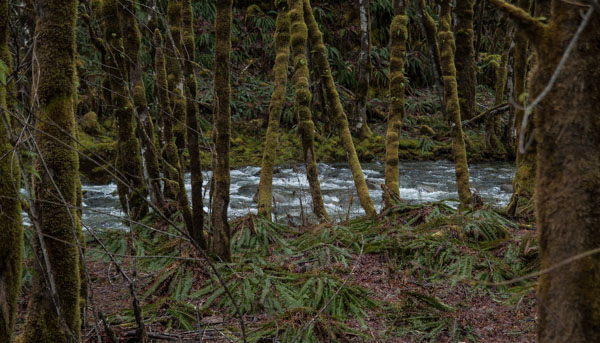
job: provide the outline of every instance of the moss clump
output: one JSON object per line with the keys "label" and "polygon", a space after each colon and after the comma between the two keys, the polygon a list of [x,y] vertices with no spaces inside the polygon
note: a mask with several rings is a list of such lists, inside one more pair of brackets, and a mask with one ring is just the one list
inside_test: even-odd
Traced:
{"label": "moss clump", "polygon": [[97,114],[94,112],[87,112],[82,118],[80,122],[80,125],[83,131],[91,135],[96,135],[102,133],[102,127],[99,123]]}

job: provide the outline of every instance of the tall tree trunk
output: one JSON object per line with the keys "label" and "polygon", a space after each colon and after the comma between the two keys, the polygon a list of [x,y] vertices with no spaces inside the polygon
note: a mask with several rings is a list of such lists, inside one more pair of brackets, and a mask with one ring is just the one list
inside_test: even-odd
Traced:
{"label": "tall tree trunk", "polygon": [[141,36],[135,14],[135,7],[133,2],[128,1],[119,4],[119,21],[121,25],[121,33],[123,38],[124,50],[124,54],[127,56],[126,63],[129,82],[129,90],[138,120],[141,125],[137,125],[136,130],[138,134],[142,149],[142,153],[143,163],[148,181],[148,187],[151,199],[153,203],[160,208],[164,208],[165,204],[160,184],[160,169],[158,161],[158,154],[156,141],[154,131],[154,127],[146,99],[146,91],[142,76],[142,67],[139,53],[141,42]]}
{"label": "tall tree trunk", "polygon": [[[561,342],[600,342],[600,255],[596,254],[584,256],[568,263],[566,259],[600,248],[600,207],[597,202],[600,197],[600,121],[598,116],[600,85],[600,13],[574,3],[556,0],[552,0],[552,17],[547,25],[532,17],[526,12],[499,0],[490,1],[507,13],[526,34],[536,52],[538,62],[530,77],[529,90],[532,99],[536,99],[547,87],[574,37],[578,38],[554,82],[534,110],[535,136],[537,143],[537,162],[535,195],[536,211],[540,248],[541,270],[552,269],[542,274],[538,281],[538,316],[537,341],[546,343]],[[575,32],[586,25],[579,35]]]}
{"label": "tall tree trunk", "polygon": [[[515,122],[517,142],[516,143],[516,163],[517,169],[513,181],[513,194],[506,211],[512,215],[521,215],[529,213],[533,213],[533,198],[535,186],[535,142],[531,147],[530,151],[524,154],[518,149],[522,123],[524,112],[522,108],[527,105],[527,81],[528,59],[528,39],[526,34],[523,29],[518,29],[515,36],[515,44],[513,56],[514,66],[514,101],[516,104],[513,109],[515,113]],[[518,6],[528,13],[531,7],[531,0],[518,0]],[[529,125],[526,132],[526,140],[533,135],[533,125]]]}
{"label": "tall tree trunk", "polygon": [[213,237],[212,242],[212,249],[214,254],[224,261],[231,261],[230,245],[230,229],[228,221],[228,208],[230,197],[230,173],[229,156],[231,129],[230,106],[230,66],[232,8],[233,0],[217,1],[215,25],[216,36],[215,43],[215,77],[214,81],[215,95],[214,136],[215,148],[215,156],[213,172],[214,186],[214,192],[212,206],[211,220]]}
{"label": "tall tree trunk", "polygon": [[276,50],[275,64],[273,69],[274,77],[274,88],[269,108],[269,119],[262,162],[260,180],[258,190],[258,215],[266,218],[271,219],[272,196],[272,182],[275,157],[276,157],[280,118],[284,106],[290,50],[290,20],[287,11],[287,4],[284,0],[277,3],[278,7],[278,14],[276,22],[275,42]]}
{"label": "tall tree trunk", "polygon": [[461,108],[457,91],[456,68],[454,61],[454,38],[450,26],[451,21],[450,0],[442,0],[440,19],[440,24],[438,36],[440,46],[441,58],[441,66],[444,82],[445,99],[446,103],[445,106],[450,120],[452,140],[452,148],[455,166],[459,199],[461,208],[469,208],[472,195],[470,190],[469,179],[469,174],[464,137],[461,121]]}
{"label": "tall tree trunk", "polygon": [[[157,111],[162,119],[163,127],[163,138],[165,145],[161,153],[163,160],[163,172],[165,181],[164,186],[164,193],[167,198],[176,200],[178,208],[182,215],[187,232],[192,235],[191,229],[193,228],[193,216],[185,188],[184,175],[184,171],[180,161],[173,131],[174,121],[174,117],[169,106],[170,102],[170,97],[168,86],[165,56],[162,43],[162,36],[157,28],[154,33],[155,55],[155,73],[156,91],[158,98],[158,109]],[[172,94],[176,97],[180,94]]]}
{"label": "tall tree trunk", "polygon": [[[503,50],[500,61],[495,68],[495,98],[494,105],[497,106],[501,104],[504,100],[505,91],[508,75],[508,61],[511,49],[512,41],[512,29],[507,29],[504,41],[503,42]],[[486,130],[486,144],[489,150],[494,154],[498,153],[502,155],[506,154],[506,148],[499,137],[501,122],[501,115],[488,115],[485,120]]]}
{"label": "tall tree trunk", "polygon": [[360,51],[358,64],[359,72],[358,83],[356,93],[356,101],[357,131],[360,139],[365,139],[372,135],[372,132],[368,125],[367,118],[367,109],[366,109],[370,75],[371,69],[370,23],[369,16],[369,0],[359,0],[360,35]]}
{"label": "tall tree trunk", "polygon": [[199,129],[197,121],[198,109],[195,99],[197,91],[196,78],[194,73],[195,57],[195,49],[193,19],[193,14],[190,0],[184,0],[181,14],[182,22],[182,50],[184,78],[185,82],[184,92],[186,99],[187,146],[190,157],[190,167],[191,177],[192,199],[193,228],[190,233],[192,237],[202,249],[207,249],[207,244],[203,231],[204,225],[204,216],[202,187],[203,183],[202,172],[202,168],[200,160],[199,139]]}
{"label": "tall tree trunk", "polygon": [[389,87],[390,97],[390,112],[388,118],[388,124],[386,138],[386,150],[385,183],[387,187],[384,197],[385,206],[390,207],[394,204],[394,200],[400,198],[399,189],[399,139],[402,125],[405,115],[405,109],[404,98],[405,86],[404,67],[406,55],[406,42],[408,35],[408,18],[405,13],[404,3],[402,5],[400,0],[394,0],[394,10],[395,14],[390,27],[391,44],[390,59],[390,83]]}
{"label": "tall tree trunk", "polygon": [[[10,140],[11,129],[10,125],[11,119],[7,111],[7,99],[10,89],[0,80],[0,157],[0,207],[1,211],[0,216],[0,342],[11,342],[14,328],[17,303],[21,282],[21,263],[23,239],[23,230],[19,194],[21,178],[19,166],[16,153],[11,152],[12,148]],[[0,79],[6,79],[13,66],[8,44],[8,0],[0,0],[0,61],[6,69],[0,71]]]}
{"label": "tall tree trunk", "polygon": [[455,12],[456,16],[456,45],[455,62],[457,73],[457,77],[458,93],[461,111],[461,117],[464,119],[470,119],[474,117],[476,113],[476,103],[475,99],[476,93],[476,75],[474,55],[474,38],[473,21],[475,0],[458,0],[456,4]]}
{"label": "tall tree trunk", "polygon": [[367,216],[372,217],[376,215],[375,207],[369,194],[362,170],[354,145],[349,128],[347,117],[341,104],[337,90],[333,79],[322,36],[312,10],[309,0],[304,0],[304,16],[308,29],[308,35],[313,51],[314,60],[318,71],[321,77],[321,81],[325,88],[326,99],[329,107],[333,114],[342,143],[348,157],[350,168],[354,181],[360,202]]}
{"label": "tall tree trunk", "polygon": [[181,155],[186,147],[186,130],[185,126],[186,102],[183,95],[184,85],[184,80],[182,72],[182,65],[180,53],[182,50],[182,35],[181,31],[182,23],[182,0],[168,0],[167,12],[168,26],[167,32],[165,37],[167,62],[166,68],[167,74],[168,86],[170,97],[170,112],[172,116],[173,130],[176,145],[179,152],[181,166],[185,170],[186,164]]}
{"label": "tall tree trunk", "polygon": [[[39,147],[39,155],[34,166],[41,176],[34,179],[35,199],[33,206],[41,234],[35,244],[38,257],[44,267],[35,274],[22,342],[78,342],[80,338],[80,272],[76,228],[77,213],[73,208],[77,200],[78,156],[72,138],[76,132],[73,102],[75,91],[75,27],[77,16],[77,0],[48,0],[37,2],[36,12],[38,16],[35,30],[33,76],[33,99],[37,117],[36,131],[45,133],[36,136],[36,142]],[[67,203],[57,203],[58,198]]]}
{"label": "tall tree trunk", "polygon": [[[118,134],[116,167],[120,174],[123,181],[117,179],[117,189],[123,211],[134,219],[140,219],[148,213],[148,206],[144,199],[147,193],[144,181],[142,159],[140,153],[139,141],[135,134],[136,125],[133,105],[127,83],[129,79],[123,54],[123,42],[119,24],[117,0],[104,0],[102,10],[102,24],[104,28],[104,36],[107,44],[108,52],[107,65],[108,65],[112,104],[117,123]],[[129,208],[131,212],[127,213]]]}
{"label": "tall tree trunk", "polygon": [[313,204],[313,212],[320,222],[328,221],[329,218],[325,208],[318,178],[318,171],[314,149],[314,134],[315,126],[312,119],[310,106],[312,95],[309,88],[309,75],[308,64],[306,56],[307,28],[304,18],[303,0],[290,0],[291,39],[295,73],[294,72],[295,94],[295,104],[298,115],[298,128],[301,136],[303,151],[303,157],[306,167],[306,172]]}

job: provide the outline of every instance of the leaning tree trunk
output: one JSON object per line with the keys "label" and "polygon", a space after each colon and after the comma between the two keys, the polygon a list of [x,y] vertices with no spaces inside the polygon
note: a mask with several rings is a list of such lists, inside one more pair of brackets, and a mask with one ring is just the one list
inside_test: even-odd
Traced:
{"label": "leaning tree trunk", "polygon": [[212,236],[212,252],[223,261],[231,261],[231,256],[229,244],[231,235],[228,220],[228,208],[230,197],[230,170],[229,159],[231,128],[230,107],[230,66],[232,8],[233,0],[217,1],[215,25],[216,36],[215,41],[215,76],[214,83],[215,93],[214,136],[215,152],[213,173],[214,191],[211,211]]}
{"label": "leaning tree trunk", "polygon": [[475,0],[458,0],[456,4],[455,12],[456,16],[456,44],[455,63],[457,72],[456,74],[458,89],[458,93],[461,111],[461,117],[464,119],[470,119],[474,117],[476,113],[476,103],[475,99],[476,93],[476,75],[474,55],[474,33],[473,26],[474,10]]}
{"label": "leaning tree trunk", "polygon": [[369,0],[359,0],[360,36],[360,51],[358,64],[359,72],[358,82],[356,92],[356,109],[357,131],[360,139],[365,139],[372,135],[372,132],[368,125],[367,116],[367,107],[366,109],[369,85],[369,81],[371,69],[370,23],[369,12]]}
{"label": "leaning tree trunk", "polygon": [[277,3],[278,7],[278,14],[276,22],[275,42],[276,50],[276,55],[274,69],[274,87],[269,108],[269,118],[261,169],[261,173],[258,191],[258,215],[266,218],[271,219],[272,196],[272,184],[274,164],[277,150],[280,117],[285,103],[285,98],[288,68],[290,52],[290,22],[287,10],[287,4],[284,0]]}
{"label": "leaning tree trunk", "polygon": [[158,161],[158,153],[153,124],[146,98],[146,91],[143,79],[142,65],[140,58],[140,54],[141,36],[135,14],[135,4],[131,1],[120,3],[119,14],[119,21],[121,25],[121,32],[123,39],[124,53],[127,58],[126,63],[129,82],[129,90],[138,120],[137,130],[142,149],[143,164],[151,199],[154,205],[164,209],[165,205],[160,183],[160,169]]}
{"label": "leaning tree trunk", "polygon": [[298,127],[302,141],[303,153],[303,157],[306,167],[306,172],[313,204],[313,212],[320,222],[328,221],[329,218],[325,208],[318,178],[318,171],[314,149],[314,134],[315,126],[312,119],[310,106],[312,95],[309,88],[309,75],[308,64],[305,52],[307,40],[307,28],[304,18],[303,0],[290,0],[291,40],[295,71],[294,75],[295,89],[295,104],[298,115]]}
{"label": "leaning tree trunk", "polygon": [[308,36],[313,52],[315,66],[319,73],[325,89],[325,94],[328,105],[333,114],[342,143],[348,157],[350,168],[354,181],[360,202],[367,216],[372,217],[376,215],[375,207],[369,194],[367,186],[355,148],[349,128],[348,120],[343,108],[333,79],[322,36],[314,16],[312,8],[310,4],[310,0],[304,0],[304,19],[308,28]]}
{"label": "leaning tree trunk", "polygon": [[[535,143],[526,154],[522,153],[518,147],[521,134],[521,129],[524,112],[523,108],[527,103],[527,80],[528,58],[528,39],[526,33],[519,27],[515,36],[514,58],[513,56],[514,66],[514,101],[517,106],[514,106],[516,135],[517,139],[516,146],[516,163],[517,169],[513,181],[513,194],[507,208],[507,212],[512,215],[521,215],[533,212],[533,198],[535,186]],[[519,0],[518,5],[528,13],[531,6],[531,0]],[[526,139],[533,135],[533,126],[530,124],[526,131]]]}
{"label": "leaning tree trunk", "polygon": [[191,236],[202,249],[206,249],[208,245],[203,233],[204,221],[203,196],[202,189],[203,180],[202,175],[202,168],[200,160],[199,139],[199,129],[197,120],[198,108],[195,100],[197,91],[196,78],[194,73],[195,59],[195,49],[193,19],[193,14],[190,0],[184,0],[181,14],[182,22],[182,49],[181,53],[183,61],[183,68],[185,84],[184,93],[186,100],[187,145],[190,158],[191,188],[192,202],[193,228],[189,231]]}
{"label": "leaning tree trunk", "polygon": [[[526,34],[536,52],[538,62],[530,77],[529,90],[532,100],[543,94],[543,99],[534,107],[535,139],[537,143],[537,162],[535,196],[537,222],[540,247],[541,270],[552,269],[542,274],[538,282],[538,342],[600,342],[600,254],[588,254],[566,264],[566,259],[600,248],[600,207],[597,202],[600,197],[600,122],[598,114],[600,103],[600,13],[574,3],[556,0],[552,1],[552,17],[546,25],[532,17],[526,12],[499,0],[490,1],[507,13]],[[550,80],[563,57],[567,56],[564,64],[558,73],[555,82],[548,88]],[[568,56],[566,51],[574,39],[578,38]],[[580,34],[576,33],[579,27],[584,27]]]}
{"label": "leaning tree trunk", "polygon": [[[9,89],[0,81],[0,157],[0,207],[2,211],[0,215],[0,342],[11,342],[14,328],[17,303],[21,282],[21,263],[23,239],[23,230],[19,194],[21,178],[18,160],[16,154],[11,152],[12,148],[10,140],[10,126],[11,118],[7,110],[7,96]],[[12,65],[11,57],[8,45],[8,0],[0,0],[0,60],[7,70],[0,70],[0,79],[6,79]]]}
{"label": "leaning tree trunk", "polygon": [[128,74],[126,68],[126,63],[123,53],[124,49],[118,14],[118,0],[104,0],[102,10],[102,24],[104,28],[104,36],[107,44],[108,52],[107,65],[108,65],[112,104],[117,123],[117,129],[118,133],[116,166],[120,177],[117,181],[117,189],[123,211],[134,219],[140,219],[148,213],[148,205],[145,199],[147,192],[143,176],[143,167],[139,141],[135,134],[136,126],[134,110],[128,87]]}
{"label": "leaning tree trunk", "polygon": [[390,84],[389,88],[390,96],[390,112],[388,118],[388,124],[386,136],[386,154],[385,179],[386,191],[384,194],[385,207],[391,207],[399,197],[399,139],[403,120],[405,116],[405,109],[404,98],[405,86],[404,67],[406,55],[406,47],[408,18],[405,13],[404,5],[400,4],[400,0],[394,0],[394,7],[395,14],[390,27],[391,44],[390,59]]}
{"label": "leaning tree trunk", "polygon": [[37,255],[44,268],[37,268],[27,313],[26,323],[21,338],[22,342],[38,342],[42,339],[48,342],[76,342],[80,340],[80,284],[79,255],[77,247],[76,221],[77,215],[75,208],[77,198],[78,158],[74,142],[71,137],[75,136],[76,128],[73,106],[75,87],[75,27],[77,16],[77,0],[48,0],[38,2],[34,45],[33,86],[32,94],[37,116],[36,126],[36,144],[39,148],[39,155],[34,166],[41,176],[34,179],[35,198],[33,206],[40,235],[35,242]]}
{"label": "leaning tree trunk", "polygon": [[464,136],[461,121],[461,108],[457,90],[456,71],[456,67],[454,63],[454,38],[450,26],[451,21],[450,0],[443,0],[441,5],[440,24],[438,36],[440,46],[441,58],[441,67],[444,81],[445,103],[446,110],[450,119],[452,142],[452,148],[455,166],[459,199],[461,208],[469,208],[472,195],[470,190],[469,179],[469,174]]}

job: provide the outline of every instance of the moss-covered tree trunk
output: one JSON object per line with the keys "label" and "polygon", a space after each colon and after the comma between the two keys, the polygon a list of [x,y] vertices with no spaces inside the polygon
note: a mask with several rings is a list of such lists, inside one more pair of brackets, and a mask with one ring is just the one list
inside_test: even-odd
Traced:
{"label": "moss-covered tree trunk", "polygon": [[332,112],[344,149],[348,157],[349,164],[360,202],[367,216],[371,217],[376,215],[375,207],[369,194],[362,170],[354,145],[349,128],[347,117],[341,104],[337,90],[333,79],[322,36],[315,19],[311,5],[309,0],[304,0],[304,16],[308,29],[308,35],[312,49],[316,68],[320,76],[325,89],[325,96],[329,107]]}
{"label": "moss-covered tree trunk", "polygon": [[262,162],[260,180],[258,190],[258,215],[266,218],[271,219],[272,196],[272,184],[274,165],[277,149],[280,118],[285,102],[286,86],[290,52],[290,21],[286,1],[277,1],[278,13],[276,24],[275,41],[276,53],[275,64],[273,69],[274,77],[274,88],[269,107],[269,117]]}
{"label": "moss-covered tree trunk", "polygon": [[[117,181],[117,189],[123,211],[135,219],[140,219],[148,213],[148,206],[145,199],[147,192],[144,181],[142,160],[139,141],[135,133],[136,125],[134,109],[128,86],[128,76],[126,62],[124,56],[124,49],[118,13],[118,0],[104,0],[102,6],[102,24],[104,31],[104,35],[108,50],[107,66],[108,65],[112,104],[117,124],[117,152],[116,167],[119,172],[120,177]],[[131,212],[127,213],[128,207]]]}
{"label": "moss-covered tree trunk", "polygon": [[474,55],[474,35],[473,24],[475,0],[460,0],[456,2],[455,12],[456,16],[456,43],[455,62],[457,73],[458,92],[461,111],[461,117],[464,119],[470,119],[474,117],[476,113],[476,75]]}
{"label": "moss-covered tree trunk", "polygon": [[441,67],[443,75],[445,98],[445,106],[450,120],[452,141],[452,150],[454,159],[459,199],[461,208],[469,208],[472,195],[470,190],[468,165],[461,119],[461,108],[457,88],[456,71],[456,67],[454,63],[454,51],[455,47],[453,34],[451,30],[451,21],[450,0],[443,0],[441,4],[440,23],[438,37],[440,46],[441,60]]}
{"label": "moss-covered tree trunk", "polygon": [[216,33],[215,46],[215,77],[214,81],[215,97],[214,129],[215,157],[213,171],[214,192],[212,202],[211,222],[212,230],[212,252],[223,261],[231,261],[231,256],[229,244],[231,236],[228,220],[228,208],[230,197],[230,170],[229,159],[231,128],[230,107],[230,66],[232,10],[233,0],[223,0],[217,2],[216,9],[215,29]]}
{"label": "moss-covered tree trunk", "polygon": [[138,121],[141,125],[136,126],[136,129],[142,149],[143,166],[148,180],[147,184],[151,199],[153,203],[160,208],[164,208],[165,205],[160,183],[160,169],[158,161],[158,153],[153,124],[146,98],[146,89],[143,81],[142,66],[140,55],[141,36],[135,14],[135,7],[133,2],[129,1],[119,4],[119,21],[121,25],[121,33],[123,38],[124,50],[124,54],[127,56],[126,61],[127,73],[129,81],[129,91],[132,98],[135,111],[138,117]]}
{"label": "moss-covered tree trunk", "polygon": [[408,18],[405,13],[404,1],[396,0],[393,2],[395,15],[390,26],[391,45],[390,58],[390,83],[389,87],[390,95],[390,112],[388,116],[388,124],[386,136],[386,156],[385,175],[386,193],[384,193],[384,202],[386,207],[390,207],[394,204],[394,200],[399,198],[399,139],[403,120],[405,116],[404,96],[405,88],[404,66],[406,55],[406,45],[408,26]]}
{"label": "moss-covered tree trunk", "polygon": [[306,172],[313,204],[313,212],[319,221],[322,222],[329,220],[324,204],[318,178],[318,171],[314,149],[314,134],[315,126],[312,118],[310,106],[312,95],[309,88],[309,79],[308,60],[305,53],[307,40],[307,27],[304,18],[303,0],[290,0],[291,41],[294,67],[295,101],[295,105],[299,120],[298,128],[301,138],[303,150],[303,157],[306,167]]}
{"label": "moss-covered tree trunk", "polygon": [[[9,91],[4,82],[0,81],[0,156],[4,156],[0,160],[0,207],[2,211],[0,215],[0,342],[11,342],[14,328],[18,294],[20,289],[21,273],[21,263],[23,239],[23,231],[19,193],[21,178],[17,156],[11,152],[12,146],[10,140],[10,126],[11,118],[7,111],[7,95]],[[8,0],[0,0],[0,65],[0,80],[6,80],[12,64],[8,43]]]}
{"label": "moss-covered tree trunk", "polygon": [[[501,104],[504,100],[505,91],[508,75],[508,62],[512,41],[512,30],[507,28],[503,44],[503,50],[500,61],[499,63],[495,65],[495,83],[494,87],[495,91],[495,96],[494,105],[497,106]],[[486,132],[486,144],[489,150],[495,155],[505,155],[506,149],[499,136],[500,135],[501,117],[500,115],[488,115],[485,120]]]}
{"label": "moss-covered tree trunk", "polygon": [[204,216],[202,187],[203,183],[201,162],[200,161],[198,116],[198,108],[196,102],[196,95],[197,91],[196,78],[194,73],[195,57],[195,47],[192,5],[190,0],[184,0],[182,6],[182,49],[181,54],[183,58],[183,68],[185,84],[184,93],[186,100],[187,147],[190,157],[191,187],[192,203],[193,227],[190,231],[190,235],[202,249],[207,249],[207,244],[203,231],[204,225]]}
{"label": "moss-covered tree trunk", "polygon": [[372,132],[368,125],[367,116],[367,100],[371,67],[370,25],[369,0],[359,0],[360,37],[360,51],[358,63],[359,72],[356,93],[356,109],[357,131],[360,139],[365,139],[372,135]]}
{"label": "moss-covered tree trunk", "polygon": [[[34,281],[21,342],[76,342],[80,340],[80,281],[79,254],[76,245],[76,212],[73,208],[77,201],[78,158],[74,142],[71,138],[76,134],[73,100],[75,92],[75,27],[77,16],[77,0],[49,0],[38,2],[35,34],[32,95],[37,117],[36,130],[45,134],[36,135],[36,142],[40,150],[35,165],[40,177],[34,179],[35,199],[33,204],[41,234],[36,243],[37,253],[45,268],[38,268]],[[65,200],[65,205],[56,199]]]}
{"label": "moss-covered tree trunk", "polygon": [[[516,144],[516,163],[517,169],[513,181],[513,194],[507,208],[508,213],[512,215],[521,215],[529,213],[533,213],[533,198],[535,187],[535,154],[536,144],[534,142],[528,152],[522,153],[518,147],[518,141],[521,134],[521,129],[524,113],[523,108],[527,103],[528,41],[527,36],[523,29],[518,28],[515,37],[515,44],[513,56],[514,101],[516,105],[513,109],[515,116],[515,125],[517,141]],[[518,6],[528,13],[531,7],[531,0],[518,0]],[[533,134],[534,126],[530,124],[526,129],[526,140]]]}
{"label": "moss-covered tree trunk", "polygon": [[[165,51],[167,59],[167,63],[166,67],[169,93],[170,97],[170,113],[172,116],[172,127],[176,145],[180,156],[186,147],[186,123],[185,125],[186,103],[183,93],[184,87],[184,80],[182,72],[182,64],[180,52],[182,51],[182,35],[181,31],[182,23],[182,0],[169,0],[167,8],[168,31],[165,36],[166,47]],[[185,168],[185,161],[180,157],[181,166]]]}
{"label": "moss-covered tree trunk", "polygon": [[537,144],[537,163],[535,192],[536,214],[540,247],[541,270],[555,268],[541,275],[538,281],[538,318],[537,341],[546,343],[563,342],[600,342],[600,254],[589,255],[560,266],[567,259],[600,247],[600,207],[597,202],[600,197],[600,122],[598,112],[600,104],[600,13],[575,3],[557,0],[552,0],[552,16],[547,25],[529,16],[526,12],[499,0],[490,0],[513,19],[528,37],[536,53],[538,62],[529,79],[529,93],[534,100],[545,89],[566,51],[584,20],[588,21],[549,91],[534,109],[535,137]]}
{"label": "moss-covered tree trunk", "polygon": [[[191,235],[190,229],[193,228],[193,216],[185,188],[184,175],[184,171],[181,165],[180,159],[175,141],[173,125],[174,117],[169,106],[170,102],[170,96],[168,86],[166,67],[166,60],[160,31],[157,28],[154,33],[155,55],[155,76],[156,92],[158,99],[158,107],[157,111],[162,119],[163,127],[163,140],[165,145],[161,153],[162,159],[162,167],[164,178],[164,194],[167,199],[176,200],[178,209],[182,214],[187,231]],[[179,94],[173,94],[175,97]]]}

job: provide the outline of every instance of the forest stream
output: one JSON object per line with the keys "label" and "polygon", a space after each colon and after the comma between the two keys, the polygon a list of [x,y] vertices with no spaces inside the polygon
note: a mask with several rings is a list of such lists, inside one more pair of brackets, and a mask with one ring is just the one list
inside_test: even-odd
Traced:
{"label": "forest stream", "polygon": [[[446,200],[452,206],[456,206],[456,178],[453,164],[448,161],[405,161],[400,164],[400,197],[410,203],[419,203]],[[304,211],[305,220],[312,222],[311,201],[304,166],[299,165],[276,168],[273,181],[274,213],[278,221],[292,219],[298,225],[301,221],[301,207]],[[325,205],[332,219],[337,221],[364,215],[357,196],[351,174],[346,164],[321,164],[319,166],[319,174]],[[506,205],[511,195],[510,189],[515,170],[513,162],[487,162],[470,164],[471,185],[480,195],[485,203],[498,208]],[[96,229],[107,228],[123,228],[122,213],[116,190],[116,184],[92,185],[83,183],[83,211],[84,223]],[[256,213],[256,204],[253,199],[256,193],[260,177],[260,168],[249,166],[231,171],[231,199],[228,212],[230,219],[245,215],[249,212]],[[384,181],[384,165],[380,163],[364,163],[363,168],[371,196],[377,209],[381,208],[382,191],[380,186]],[[204,175],[205,190],[211,174],[208,170]],[[190,194],[190,177],[189,172],[186,176],[186,188]],[[205,212],[210,195],[205,191]]]}

